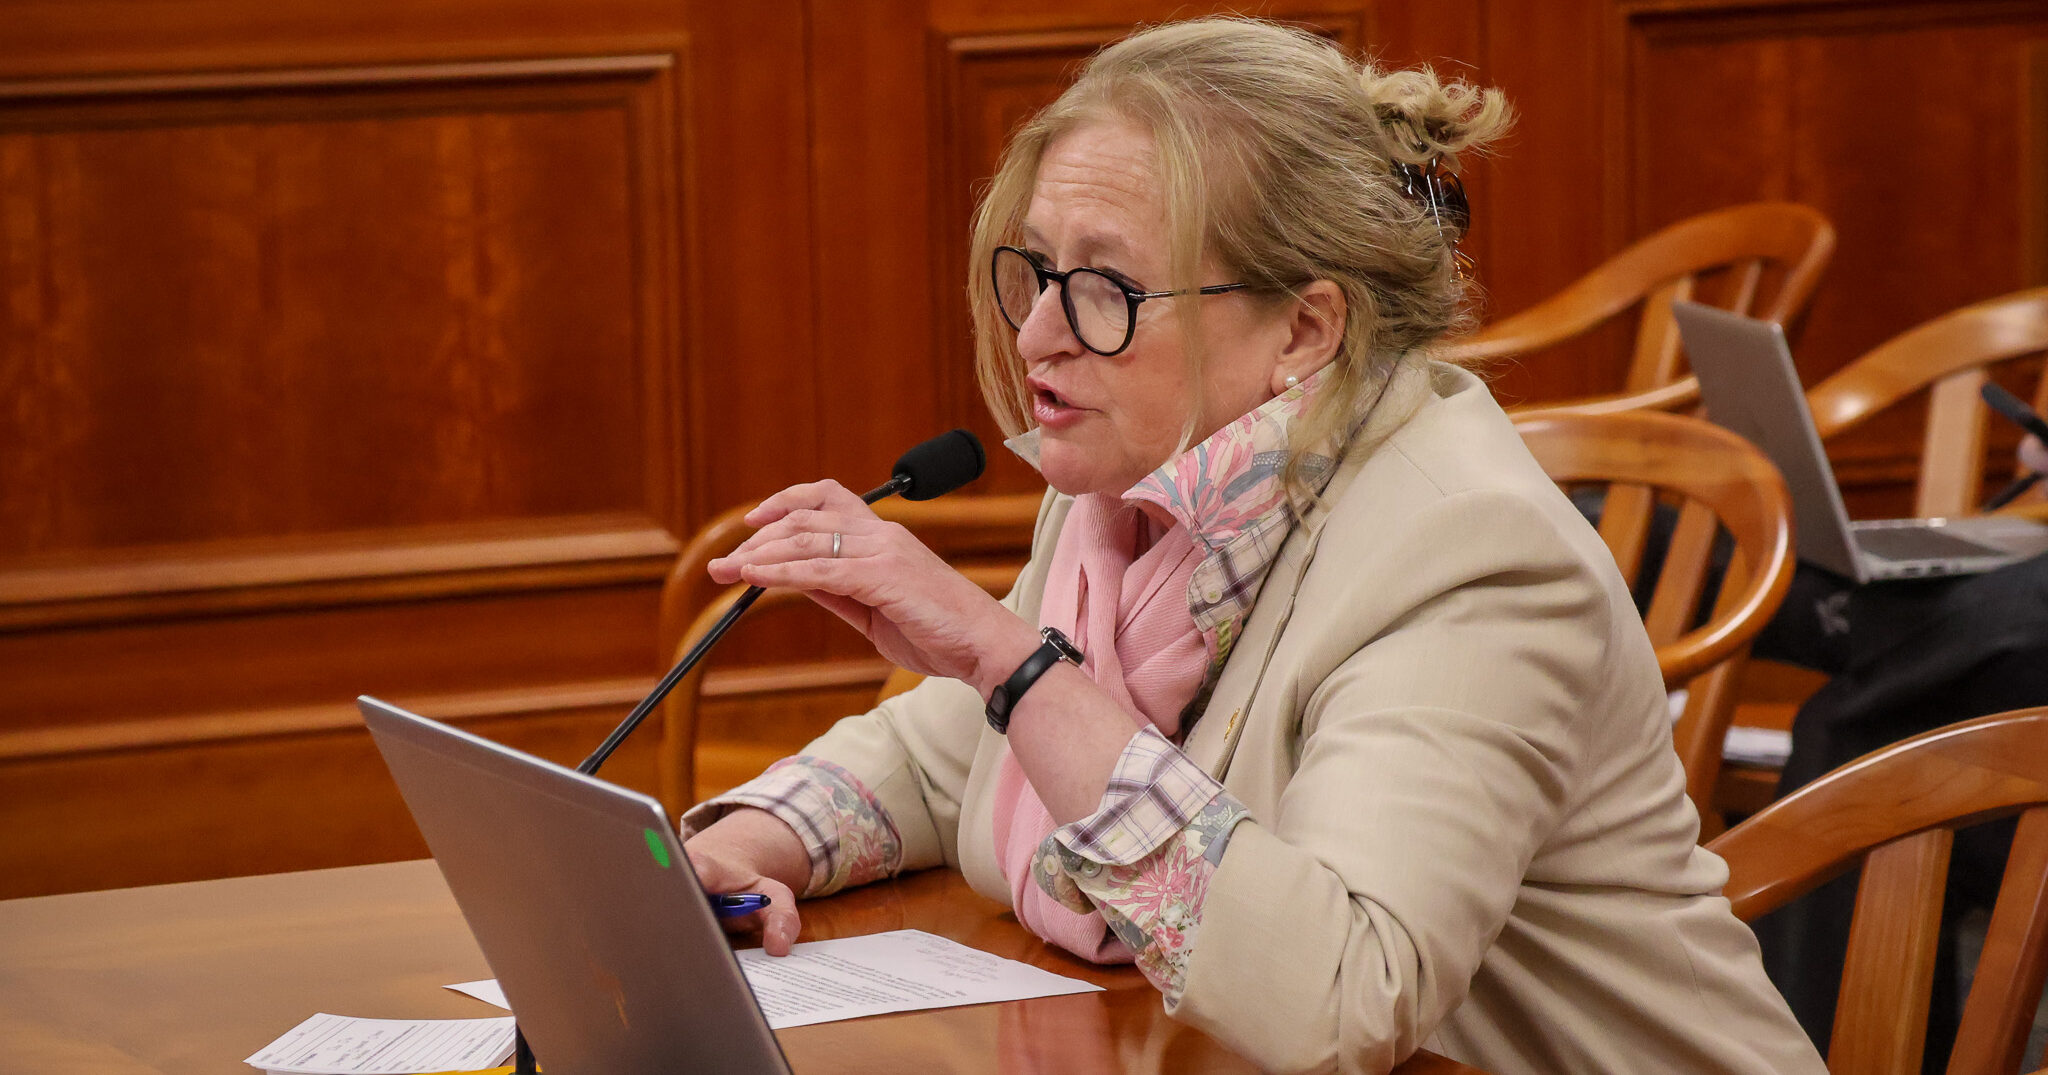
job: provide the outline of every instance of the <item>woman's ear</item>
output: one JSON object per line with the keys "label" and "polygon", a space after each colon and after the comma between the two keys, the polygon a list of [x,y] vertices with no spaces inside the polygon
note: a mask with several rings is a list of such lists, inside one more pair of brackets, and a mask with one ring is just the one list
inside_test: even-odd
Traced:
{"label": "woman's ear", "polygon": [[1291,306],[1286,324],[1287,336],[1272,373],[1271,392],[1276,396],[1290,386],[1289,381],[1305,380],[1333,360],[1342,343],[1348,309],[1342,290],[1331,280],[1317,280],[1299,289],[1299,298]]}

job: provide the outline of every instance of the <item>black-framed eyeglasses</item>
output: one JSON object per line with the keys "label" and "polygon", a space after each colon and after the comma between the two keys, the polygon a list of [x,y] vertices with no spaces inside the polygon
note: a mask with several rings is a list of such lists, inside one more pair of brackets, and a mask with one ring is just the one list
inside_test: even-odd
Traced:
{"label": "black-framed eyeglasses", "polygon": [[1109,357],[1125,351],[1133,337],[1138,306],[1148,300],[1185,295],[1216,295],[1247,288],[1247,283],[1213,285],[1191,290],[1142,292],[1100,269],[1082,267],[1062,272],[1044,267],[1025,250],[1002,245],[993,252],[991,267],[993,285],[999,310],[1010,327],[1019,331],[1047,287],[1056,282],[1061,285],[1061,305],[1076,339],[1090,352]]}

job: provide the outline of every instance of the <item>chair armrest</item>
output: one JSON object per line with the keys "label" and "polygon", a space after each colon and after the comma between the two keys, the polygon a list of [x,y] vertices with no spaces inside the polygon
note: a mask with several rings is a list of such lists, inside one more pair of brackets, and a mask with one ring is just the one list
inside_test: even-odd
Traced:
{"label": "chair armrest", "polygon": [[1509,412],[1516,420],[1564,414],[1608,414],[1632,411],[1660,411],[1678,413],[1689,411],[1699,404],[1699,387],[1696,377],[1690,375],[1669,385],[1634,393],[1559,401],[1547,401],[1510,408]]}

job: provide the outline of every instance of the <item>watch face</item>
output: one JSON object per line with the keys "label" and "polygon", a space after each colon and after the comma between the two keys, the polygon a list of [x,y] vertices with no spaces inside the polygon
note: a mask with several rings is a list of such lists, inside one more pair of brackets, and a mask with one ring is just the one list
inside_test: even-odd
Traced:
{"label": "watch face", "polygon": [[1063,659],[1077,666],[1081,665],[1085,659],[1080,650],[1061,632],[1055,628],[1047,627],[1040,632],[1043,640],[1054,647]]}

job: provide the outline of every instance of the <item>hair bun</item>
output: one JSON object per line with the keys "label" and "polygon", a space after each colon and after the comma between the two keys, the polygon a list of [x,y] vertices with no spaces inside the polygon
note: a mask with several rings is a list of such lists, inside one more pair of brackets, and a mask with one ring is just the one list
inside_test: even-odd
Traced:
{"label": "hair bun", "polygon": [[1442,156],[1454,159],[1460,151],[1481,149],[1512,125],[1511,111],[1503,94],[1459,80],[1442,80],[1428,67],[1384,71],[1368,63],[1361,68],[1360,84],[1385,132],[1389,157],[1396,161],[1421,164]]}

